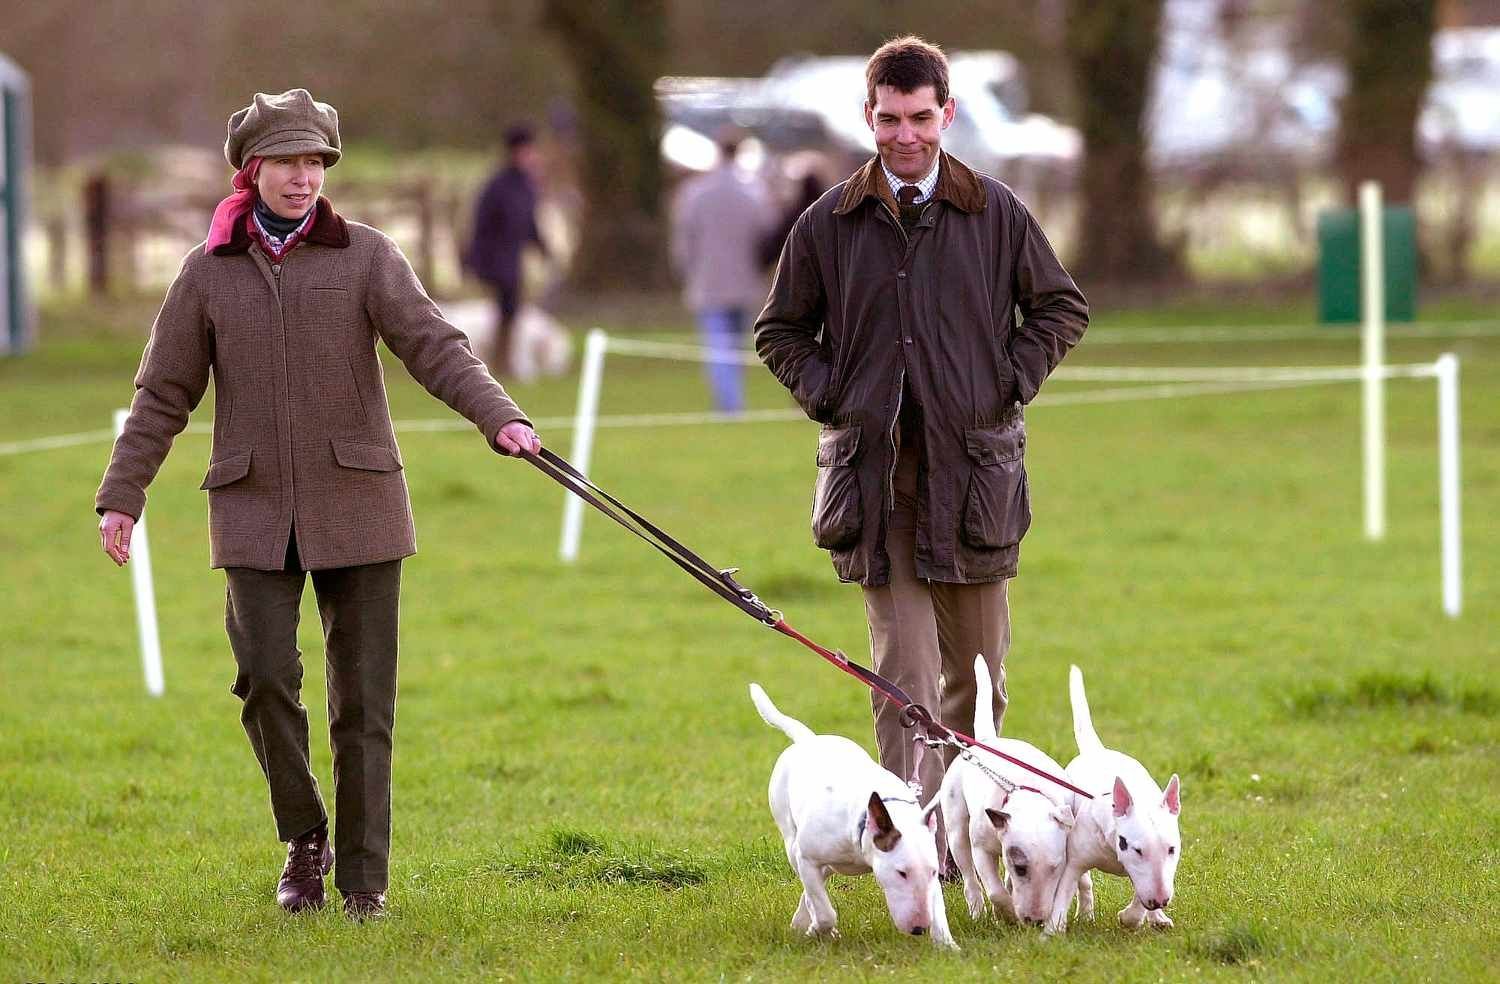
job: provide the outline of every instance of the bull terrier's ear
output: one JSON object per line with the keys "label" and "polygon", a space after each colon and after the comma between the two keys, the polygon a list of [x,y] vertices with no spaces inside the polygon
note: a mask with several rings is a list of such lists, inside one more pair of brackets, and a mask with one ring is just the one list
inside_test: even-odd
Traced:
{"label": "bull terrier's ear", "polygon": [[1001,831],[1005,830],[1011,818],[1008,813],[990,808],[986,808],[985,812],[995,827]]}
{"label": "bull terrier's ear", "polygon": [[936,833],[937,827],[937,822],[936,811],[930,809],[923,812],[923,818],[926,826],[931,832]]}
{"label": "bull terrier's ear", "polygon": [[1117,776],[1114,781],[1113,790],[1113,813],[1116,818],[1124,817],[1130,812],[1133,806],[1133,799],[1121,778]]}
{"label": "bull terrier's ear", "polygon": [[1063,829],[1072,829],[1075,823],[1075,817],[1071,809],[1065,806],[1052,811],[1051,816],[1054,821]]}
{"label": "bull terrier's ear", "polygon": [[896,829],[888,811],[878,792],[872,792],[868,805],[868,822],[873,835],[873,841],[878,850],[885,852],[892,850],[901,838],[900,832]]}
{"label": "bull terrier's ear", "polygon": [[1178,775],[1174,773],[1168,783],[1163,798],[1163,804],[1172,816],[1180,814],[1180,780]]}

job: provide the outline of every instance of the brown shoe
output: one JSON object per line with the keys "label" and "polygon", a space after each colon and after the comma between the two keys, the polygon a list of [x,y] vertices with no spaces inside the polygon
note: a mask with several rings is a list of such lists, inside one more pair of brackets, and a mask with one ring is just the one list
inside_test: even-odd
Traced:
{"label": "brown shoe", "polygon": [[384,892],[347,892],[342,894],[345,915],[354,922],[383,919],[386,914],[386,901]]}
{"label": "brown shoe", "polygon": [[278,885],[277,902],[285,911],[292,913],[321,908],[326,900],[324,877],[334,866],[333,852],[328,842],[326,824],[289,842],[287,860]]}

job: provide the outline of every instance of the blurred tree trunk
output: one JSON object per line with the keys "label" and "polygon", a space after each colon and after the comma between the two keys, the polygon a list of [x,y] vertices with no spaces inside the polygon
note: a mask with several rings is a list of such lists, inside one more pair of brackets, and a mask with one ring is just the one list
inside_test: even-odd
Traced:
{"label": "blurred tree trunk", "polygon": [[1163,7],[1162,0],[1072,0],[1067,10],[1064,45],[1077,89],[1084,149],[1079,253],[1075,265],[1082,279],[1121,283],[1156,283],[1180,277],[1178,257],[1161,244],[1153,211],[1154,194],[1146,159],[1145,117]]}
{"label": "blurred tree trunk", "polygon": [[1435,27],[1436,0],[1349,0],[1350,35],[1345,57],[1349,86],[1343,101],[1336,162],[1350,202],[1356,201],[1358,184],[1364,180],[1380,181],[1386,203],[1411,203],[1419,167],[1416,144],[1416,124],[1432,74],[1431,44]]}
{"label": "blurred tree trunk", "polygon": [[666,233],[661,217],[662,179],[659,144],[661,127],[653,84],[666,70],[668,50],[668,17],[666,0],[545,0],[542,23],[558,37],[575,73],[580,103],[583,172],[581,184],[587,211],[573,273],[576,284],[591,288],[631,288],[661,286],[667,282]]}

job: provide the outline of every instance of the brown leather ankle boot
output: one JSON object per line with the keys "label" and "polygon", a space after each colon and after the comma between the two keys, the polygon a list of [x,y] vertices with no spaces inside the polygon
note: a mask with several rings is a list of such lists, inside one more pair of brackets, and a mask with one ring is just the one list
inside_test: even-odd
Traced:
{"label": "brown leather ankle boot", "polygon": [[333,867],[333,853],[328,841],[327,823],[289,842],[287,860],[278,885],[277,902],[287,912],[292,913],[321,908],[326,900],[324,877]]}
{"label": "brown leather ankle boot", "polygon": [[343,905],[346,916],[353,921],[358,922],[375,919],[382,919],[386,914],[386,901],[384,893],[366,892],[344,892],[343,897]]}

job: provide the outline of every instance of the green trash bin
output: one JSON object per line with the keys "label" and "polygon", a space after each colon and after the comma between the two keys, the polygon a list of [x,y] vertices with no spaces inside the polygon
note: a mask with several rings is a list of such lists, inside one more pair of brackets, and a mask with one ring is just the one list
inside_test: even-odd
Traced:
{"label": "green trash bin", "polygon": [[[1359,213],[1357,209],[1339,209],[1321,212],[1318,219],[1320,320],[1324,323],[1356,323],[1362,321],[1361,253]],[[1388,322],[1409,322],[1415,319],[1417,283],[1417,249],[1415,216],[1411,206],[1386,206],[1383,210],[1385,317]]]}

